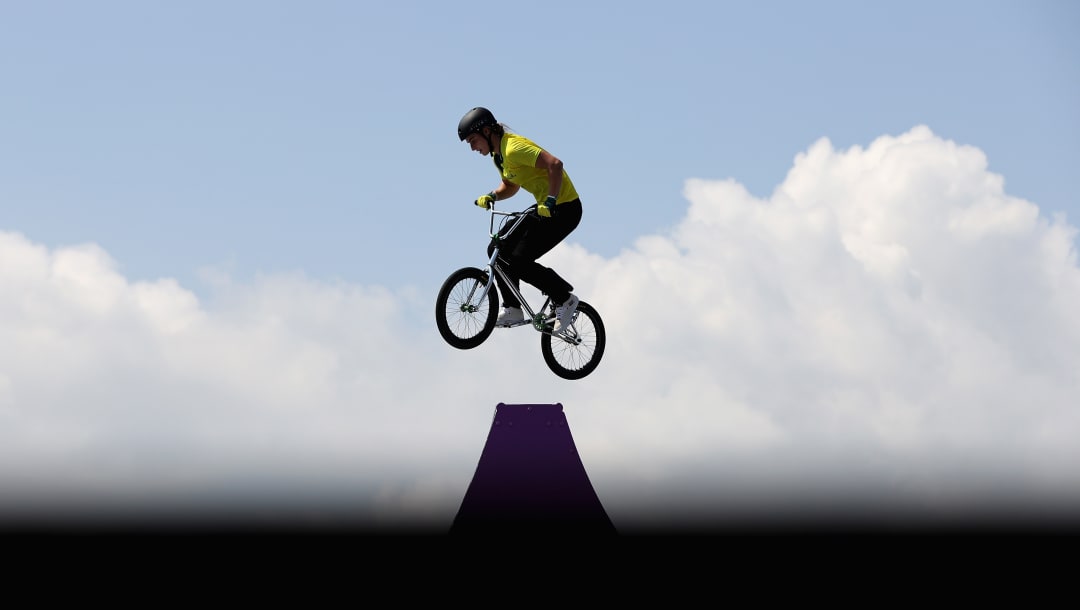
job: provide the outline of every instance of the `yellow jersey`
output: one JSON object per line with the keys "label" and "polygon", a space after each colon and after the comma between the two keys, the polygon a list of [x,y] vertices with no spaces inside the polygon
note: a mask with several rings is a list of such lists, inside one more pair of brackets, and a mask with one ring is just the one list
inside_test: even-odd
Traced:
{"label": "yellow jersey", "polygon": [[[520,135],[507,132],[503,135],[500,146],[502,161],[501,167],[496,159],[496,165],[500,170],[502,178],[517,185],[534,195],[538,204],[544,202],[548,195],[548,171],[534,166],[542,150],[536,143]],[[572,201],[580,198],[570,178],[564,168],[562,181],[556,204]]]}

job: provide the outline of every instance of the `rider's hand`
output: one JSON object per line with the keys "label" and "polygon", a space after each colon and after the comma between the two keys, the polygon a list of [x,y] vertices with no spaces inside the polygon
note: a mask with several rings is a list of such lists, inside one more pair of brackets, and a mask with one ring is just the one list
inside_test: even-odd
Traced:
{"label": "rider's hand", "polygon": [[545,201],[545,202],[537,206],[537,210],[540,216],[545,217],[554,217],[555,215],[557,199],[553,196],[548,196]]}
{"label": "rider's hand", "polygon": [[474,204],[484,209],[488,209],[491,207],[492,203],[496,201],[496,197],[494,192],[490,192],[482,196],[475,200]]}

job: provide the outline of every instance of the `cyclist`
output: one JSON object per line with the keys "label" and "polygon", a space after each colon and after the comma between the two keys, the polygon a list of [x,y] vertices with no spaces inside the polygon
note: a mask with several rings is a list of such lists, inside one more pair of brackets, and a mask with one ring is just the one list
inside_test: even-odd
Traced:
{"label": "cyclist", "polygon": [[[493,202],[509,198],[523,188],[536,198],[538,218],[530,215],[502,245],[501,257],[506,265],[508,274],[516,288],[522,279],[549,296],[556,305],[555,331],[568,326],[580,300],[572,292],[574,287],[553,270],[538,263],[537,259],[566,238],[579,224],[582,213],[581,201],[560,159],[527,138],[511,132],[507,126],[498,122],[488,109],[478,106],[466,113],[458,123],[459,140],[467,142],[473,150],[485,156],[491,155],[501,178],[500,184],[493,190],[473,201],[478,206],[488,210]],[[525,321],[521,305],[497,275],[504,310],[497,320],[497,326],[515,326]],[[493,251],[494,243],[488,247],[489,257]]]}

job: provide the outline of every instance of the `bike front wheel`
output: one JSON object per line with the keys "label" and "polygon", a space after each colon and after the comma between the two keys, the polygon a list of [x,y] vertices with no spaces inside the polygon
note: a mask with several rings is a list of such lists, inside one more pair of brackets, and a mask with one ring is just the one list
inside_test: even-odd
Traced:
{"label": "bike front wheel", "polygon": [[444,340],[450,345],[459,349],[472,349],[484,342],[495,328],[498,306],[497,292],[493,286],[484,296],[484,289],[488,281],[488,275],[482,269],[469,267],[457,270],[445,280],[437,296],[435,312],[437,327]]}
{"label": "bike front wheel", "polygon": [[586,302],[580,301],[569,328],[558,333],[546,329],[541,336],[541,347],[544,359],[550,369],[561,378],[572,380],[581,379],[595,370],[603,356],[606,344],[606,334],[603,322],[596,310]]}

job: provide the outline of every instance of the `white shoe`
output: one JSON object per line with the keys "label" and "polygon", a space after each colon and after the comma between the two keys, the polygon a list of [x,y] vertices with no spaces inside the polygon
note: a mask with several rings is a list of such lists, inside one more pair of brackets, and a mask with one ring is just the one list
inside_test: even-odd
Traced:
{"label": "white shoe", "polygon": [[559,332],[570,326],[574,319],[574,315],[579,302],[579,298],[571,294],[567,300],[562,304],[556,307],[556,319],[553,328],[555,332]]}
{"label": "white shoe", "polygon": [[501,315],[496,319],[496,327],[510,327],[519,325],[524,323],[524,315],[521,308],[513,307],[504,307]]}

